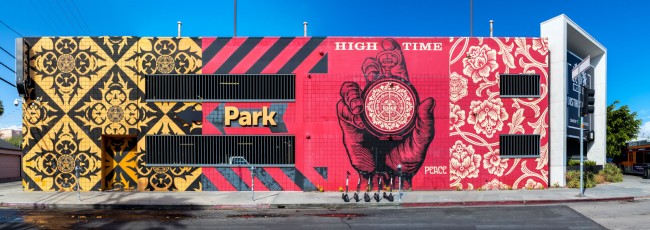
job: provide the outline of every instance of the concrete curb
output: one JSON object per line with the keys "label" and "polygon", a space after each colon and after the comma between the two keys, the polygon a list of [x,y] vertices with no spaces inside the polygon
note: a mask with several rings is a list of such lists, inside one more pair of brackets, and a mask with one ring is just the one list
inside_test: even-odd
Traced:
{"label": "concrete curb", "polygon": [[285,204],[254,204],[232,205],[228,204],[218,205],[193,205],[189,204],[173,205],[148,205],[136,204],[132,205],[126,204],[65,204],[43,203],[18,203],[6,202],[0,203],[0,207],[16,208],[23,209],[100,209],[123,210],[230,210],[263,209],[349,209],[372,208],[396,208],[437,207],[464,206],[492,206],[515,205],[534,205],[591,202],[632,201],[636,199],[648,199],[644,197],[613,197],[611,198],[595,198],[573,199],[543,200],[494,201],[469,201],[447,202],[394,202],[378,203],[374,202],[370,203],[363,202],[337,203],[331,203],[327,204],[319,203]]}
{"label": "concrete curb", "polygon": [[598,202],[621,201],[632,201],[636,199],[633,197],[614,197],[612,198],[594,198],[574,199],[552,200],[530,200],[508,201],[487,201],[447,202],[435,202],[413,203],[402,203],[401,207],[435,207],[458,206],[488,206],[511,205],[533,205],[552,204],[569,203],[592,202]]}

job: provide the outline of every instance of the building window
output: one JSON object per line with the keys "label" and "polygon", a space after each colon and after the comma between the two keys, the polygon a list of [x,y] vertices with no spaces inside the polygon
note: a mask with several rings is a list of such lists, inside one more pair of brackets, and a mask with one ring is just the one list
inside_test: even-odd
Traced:
{"label": "building window", "polygon": [[501,158],[534,158],[539,157],[540,153],[540,135],[536,134],[519,135],[515,134],[504,134],[499,137],[500,142],[499,145]]}
{"label": "building window", "polygon": [[260,135],[230,135],[226,136],[218,135],[211,136],[205,135],[147,135],[145,140],[146,154],[144,158],[146,166],[192,166],[196,167],[205,166],[213,166],[238,167],[243,165],[250,166],[291,167],[295,165],[295,136],[287,135],[268,135],[264,136]]}
{"label": "building window", "polygon": [[174,75],[154,74],[156,75],[146,75],[145,97],[147,102],[164,101],[185,101],[208,102],[235,102],[240,101],[244,102],[253,101],[276,102],[290,102],[295,101],[295,75],[291,74],[248,74],[238,75],[224,74],[204,75],[184,74]]}
{"label": "building window", "polygon": [[500,74],[500,97],[540,97],[540,74]]}

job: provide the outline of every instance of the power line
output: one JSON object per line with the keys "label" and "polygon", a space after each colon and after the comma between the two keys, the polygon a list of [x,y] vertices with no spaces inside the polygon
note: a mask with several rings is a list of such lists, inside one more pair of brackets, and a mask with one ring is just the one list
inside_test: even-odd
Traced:
{"label": "power line", "polygon": [[1,61],[0,64],[15,74],[16,72],[12,69],[3,63]]}
{"label": "power line", "polygon": [[[54,1],[58,6],[61,11],[64,15],[67,20],[68,24],[72,26],[69,27],[74,30],[79,30],[76,28],[71,28],[77,23],[73,23],[73,21],[65,10],[65,8],[61,5],[60,1]],[[76,31],[73,31],[73,35],[75,32]]]}
{"label": "power line", "polygon": [[3,78],[0,77],[0,81],[1,80],[6,83],[10,85],[15,88],[16,88],[16,85],[13,84]]}
{"label": "power line", "polygon": [[73,2],[71,3],[70,3],[81,19],[82,24],[88,29],[86,30],[92,33],[92,31],[86,22],[85,18],[80,12],[76,6],[76,5],[73,0],[69,0]]}
{"label": "power line", "polygon": [[61,33],[60,31],[59,36],[64,35],[67,33],[70,35],[74,33],[69,32],[70,26],[66,26],[66,21],[56,12],[55,11],[55,7],[52,2],[57,2],[55,1],[45,1],[41,3],[43,4],[47,3],[50,5],[44,6],[52,10],[43,10],[49,14],[46,15],[51,16],[52,20],[53,18],[53,23],[57,25],[57,26],[61,28]]}
{"label": "power line", "polygon": [[[52,32],[60,34],[61,28],[58,24],[54,23],[54,22],[53,18],[49,15],[49,12],[47,15],[41,11],[41,8],[36,5],[33,1],[34,0],[30,0],[29,3],[30,3],[32,8],[36,10],[36,15],[38,15],[43,22],[43,23],[48,25],[48,27],[52,29]],[[45,17],[42,15],[44,15],[48,18],[46,20]]]}
{"label": "power line", "polygon": [[87,34],[88,33],[87,31],[80,22],[80,21],[70,6],[70,5],[67,1],[63,0],[62,1],[64,5],[65,5],[66,9],[70,10],[71,19],[72,18],[73,18],[78,27],[82,30],[80,31]]}
{"label": "power line", "polygon": [[0,23],[1,23],[12,31],[17,34],[21,37],[25,37],[23,35],[19,33],[8,25],[1,20],[0,19]]}
{"label": "power line", "polygon": [[6,53],[13,58],[16,59],[15,56],[3,48],[1,46],[0,49]]}

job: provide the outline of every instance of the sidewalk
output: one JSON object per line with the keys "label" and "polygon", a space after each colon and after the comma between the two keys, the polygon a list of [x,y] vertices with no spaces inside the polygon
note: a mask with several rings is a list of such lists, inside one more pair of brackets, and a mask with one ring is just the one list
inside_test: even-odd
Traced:
{"label": "sidewalk", "polygon": [[[397,199],[397,191],[394,191],[395,201],[391,202],[386,200],[366,202],[362,200],[358,203],[353,201],[347,203],[342,200],[340,192],[255,192],[255,200],[252,200],[252,192],[93,192],[81,192],[81,198],[79,202],[76,192],[23,192],[20,181],[0,184],[0,207],[29,208],[74,208],[78,209],[93,208],[120,209],[248,209],[289,208],[361,208],[376,207],[391,208],[429,206],[455,206],[500,205],[547,204],[558,203],[606,201],[631,201],[635,199],[650,199],[650,180],[644,180],[637,176],[631,176],[625,175],[622,183],[602,184],[585,191],[586,197],[577,197],[579,189],[557,188],[551,188],[543,190],[464,191],[424,191],[404,192],[401,202]],[[353,191],[348,195],[352,197]]]}

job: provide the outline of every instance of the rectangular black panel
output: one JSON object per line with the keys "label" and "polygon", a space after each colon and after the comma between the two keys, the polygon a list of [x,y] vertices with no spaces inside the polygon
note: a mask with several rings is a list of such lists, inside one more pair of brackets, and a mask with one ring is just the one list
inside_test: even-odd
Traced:
{"label": "rectangular black panel", "polygon": [[539,157],[540,153],[540,135],[536,134],[525,135],[509,134],[500,135],[500,158],[514,158],[535,157]]}
{"label": "rectangular black panel", "polygon": [[29,44],[22,38],[17,38],[16,41],[15,59],[16,63],[15,77],[16,83],[16,87],[20,96],[24,96],[28,94],[30,89],[34,87],[33,86],[30,76],[29,78]]}
{"label": "rectangular black panel", "polygon": [[191,74],[189,75],[171,75],[157,74],[155,75],[146,75],[146,94],[145,96],[147,101],[186,101],[209,102],[248,101],[262,101],[266,102],[281,101],[295,101],[295,75],[291,74],[242,74],[238,75],[226,74],[198,75]]}
{"label": "rectangular black panel", "polygon": [[203,135],[147,135],[145,140],[146,152],[144,159],[146,166],[240,166],[243,164],[247,166],[293,166],[295,163],[295,136],[285,135],[262,136],[244,135],[230,135],[226,136],[220,135],[209,136]]}
{"label": "rectangular black panel", "polygon": [[500,97],[540,97],[540,74],[500,74]]}

